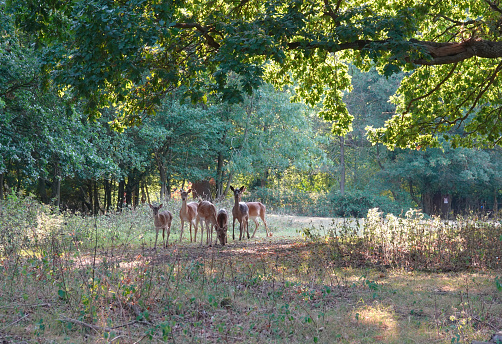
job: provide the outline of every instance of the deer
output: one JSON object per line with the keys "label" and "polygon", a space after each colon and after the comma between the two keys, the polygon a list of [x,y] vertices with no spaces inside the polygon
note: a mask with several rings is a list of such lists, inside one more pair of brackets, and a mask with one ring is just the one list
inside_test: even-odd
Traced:
{"label": "deer", "polygon": [[[272,234],[268,229],[267,223],[265,219],[266,212],[266,208],[265,205],[260,202],[245,202],[249,209],[249,219],[253,220],[255,224],[255,229],[251,237],[252,238],[254,238],[259,225],[257,218],[260,217],[264,223],[267,237],[272,236]],[[242,186],[240,190],[240,194],[241,194],[246,190],[245,186]],[[234,192],[235,195],[235,191],[231,188]]]}
{"label": "deer", "polygon": [[[156,229],[156,233],[154,249],[155,251],[159,232],[160,229],[162,229],[162,243],[164,248],[167,248],[169,239],[170,231],[173,215],[168,210],[158,211],[162,208],[163,204],[157,206],[153,206],[150,202],[149,205],[153,212],[154,218],[154,224]],[[165,241],[164,235],[167,231],[167,240],[164,246],[164,239]]]}
{"label": "deer", "polygon": [[[212,241],[213,226],[217,226],[216,212],[216,208],[211,202],[207,201],[200,200],[198,204],[197,213],[197,224],[201,223],[201,247],[203,244],[203,237],[204,227],[203,222],[205,222],[206,232],[206,245],[211,245]],[[195,238],[197,234],[197,227],[196,225]]]}
{"label": "deer", "polygon": [[[180,194],[182,201],[182,205],[179,214],[181,220],[181,224],[180,243],[182,239],[184,227],[184,221],[188,221],[190,225],[190,242],[192,242],[192,224],[195,228],[195,235],[197,232],[197,222],[196,222],[198,203],[194,202],[187,203],[188,194],[193,190],[189,189],[187,191],[181,190]],[[194,239],[196,240],[196,236]]]}
{"label": "deer", "polygon": [[223,247],[227,242],[228,219],[228,214],[226,210],[226,209],[221,208],[218,212],[216,218],[216,229],[217,237],[220,242],[220,243]]}
{"label": "deer", "polygon": [[[267,223],[265,220],[266,209],[265,205],[260,202],[246,202],[247,207],[248,205],[249,211],[249,218],[253,220],[255,224],[255,229],[251,237],[252,238],[254,238],[259,225],[257,218],[260,217],[264,224],[266,232],[266,237],[272,236],[272,232],[269,232],[268,225],[267,227]],[[243,192],[246,189],[244,188]]]}
{"label": "deer", "polygon": [[239,240],[242,240],[242,234],[245,229],[247,234],[248,239],[250,238],[248,229],[249,209],[246,203],[241,202],[241,196],[246,187],[243,187],[234,189],[231,185],[230,188],[234,194],[234,206],[232,210],[233,220],[233,240],[235,240],[235,221],[238,220],[240,225],[239,227],[240,233]]}

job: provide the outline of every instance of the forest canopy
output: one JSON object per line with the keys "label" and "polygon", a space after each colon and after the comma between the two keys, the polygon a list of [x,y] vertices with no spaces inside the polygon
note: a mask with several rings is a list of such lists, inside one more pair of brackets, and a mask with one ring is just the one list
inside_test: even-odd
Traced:
{"label": "forest canopy", "polygon": [[[120,109],[113,124],[118,128],[139,123],[146,115],[156,112],[166,94],[181,88],[192,101],[207,101],[208,95],[217,94],[225,101],[238,103],[266,80],[279,88],[287,84],[295,84],[295,100],[320,108],[320,116],[333,123],[333,133],[340,135],[350,132],[353,118],[343,100],[343,94],[351,89],[348,66],[353,65],[365,71],[375,66],[385,77],[405,70],[406,76],[392,100],[397,106],[397,113],[381,127],[369,128],[368,135],[372,142],[381,142],[391,148],[439,146],[443,140],[450,141],[453,147],[491,146],[500,144],[502,139],[500,80],[502,50],[501,33],[502,8],[497,1],[484,0],[454,1],[343,1],[259,0],[175,1],[130,0],[54,1],[17,0],[4,3],[6,11],[14,14],[17,27],[37,37],[36,48],[43,50],[42,67],[46,74],[46,82],[84,102],[90,118],[100,117],[106,107],[115,106]],[[4,37],[10,30],[3,27]]]}

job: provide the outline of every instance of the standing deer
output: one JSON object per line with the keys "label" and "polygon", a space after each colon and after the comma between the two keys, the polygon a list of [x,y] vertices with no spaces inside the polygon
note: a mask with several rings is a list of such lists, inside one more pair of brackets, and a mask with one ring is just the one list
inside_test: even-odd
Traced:
{"label": "standing deer", "polygon": [[[251,237],[252,238],[254,238],[259,225],[259,223],[256,217],[260,217],[264,223],[267,237],[272,236],[272,234],[268,229],[267,223],[265,220],[266,209],[265,205],[260,202],[246,202],[247,207],[248,205],[249,211],[249,218],[253,220],[255,224],[255,229]],[[241,191],[243,192],[245,189]]]}
{"label": "standing deer", "polygon": [[239,240],[242,240],[242,235],[244,230],[246,230],[248,240],[250,238],[248,229],[249,209],[245,202],[240,202],[242,193],[245,189],[244,186],[239,189],[234,189],[231,185],[230,188],[234,194],[234,206],[232,210],[233,218],[233,240],[235,240],[235,221],[238,220],[240,225],[240,233]]}
{"label": "standing deer", "polygon": [[[173,216],[169,211],[165,210],[159,212],[160,208],[162,208],[163,204],[161,204],[158,206],[154,206],[150,203],[149,205],[153,212],[154,218],[154,224],[156,229],[156,233],[155,244],[154,248],[156,251],[156,247],[159,231],[162,228],[162,241],[163,247],[167,248],[170,233],[170,229],[173,217]],[[167,240],[164,246],[164,234],[167,230]]]}
{"label": "standing deer", "polygon": [[[182,199],[182,205],[179,214],[181,221],[181,226],[180,243],[182,239],[184,227],[184,221],[188,221],[190,225],[190,242],[192,242],[192,225],[196,226],[195,227],[195,235],[197,232],[197,225],[196,220],[198,203],[194,202],[187,203],[188,194],[193,190],[189,189],[187,191],[181,190],[180,194]],[[196,236],[194,239],[196,240]]]}
{"label": "standing deer", "polygon": [[220,243],[223,247],[227,242],[228,219],[228,214],[226,210],[227,209],[220,209],[217,214],[217,222],[216,227],[217,237],[220,242]]}
{"label": "standing deer", "polygon": [[[197,226],[201,222],[201,247],[203,244],[203,237],[204,227],[203,222],[205,222],[206,232],[206,245],[212,244],[212,240],[213,226],[216,226],[217,222],[216,217],[216,209],[214,205],[210,202],[201,200],[198,204],[197,213],[197,222],[196,220]],[[197,227],[196,225],[195,238],[197,233]]]}

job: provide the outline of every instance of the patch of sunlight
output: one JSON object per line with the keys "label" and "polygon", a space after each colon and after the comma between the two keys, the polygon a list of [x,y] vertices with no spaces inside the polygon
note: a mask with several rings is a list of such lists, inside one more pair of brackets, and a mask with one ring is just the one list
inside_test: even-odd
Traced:
{"label": "patch of sunlight", "polygon": [[366,305],[353,311],[353,317],[356,321],[358,327],[366,327],[375,341],[382,342],[391,341],[399,336],[398,325],[394,312],[391,307],[386,307],[379,305]]}

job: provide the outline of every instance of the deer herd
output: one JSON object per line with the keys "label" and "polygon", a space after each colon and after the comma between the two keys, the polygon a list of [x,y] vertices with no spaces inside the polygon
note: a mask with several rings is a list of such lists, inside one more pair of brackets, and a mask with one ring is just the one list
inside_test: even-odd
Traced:
{"label": "deer herd", "polygon": [[[182,203],[179,215],[181,221],[180,242],[182,241],[185,222],[189,222],[190,238],[190,242],[196,242],[198,228],[200,223],[201,241],[201,246],[203,245],[204,235],[204,223],[206,232],[206,245],[211,245],[213,238],[213,227],[216,233],[215,246],[218,240],[222,246],[227,243],[228,217],[228,212],[224,209],[216,211],[216,207],[209,201],[201,200],[197,202],[188,202],[188,195],[193,190],[189,189],[186,191],[182,190],[180,192]],[[248,227],[249,218],[253,220],[255,224],[255,228],[251,237],[254,237],[259,225],[257,218],[260,217],[265,226],[267,237],[273,235],[269,231],[265,219],[266,207],[260,202],[241,202],[242,195],[245,190],[245,187],[238,188],[230,187],[234,194],[234,205],[232,209],[233,220],[232,233],[232,239],[235,240],[235,221],[239,221],[239,240],[242,240],[244,234],[246,234],[248,239],[250,238]],[[167,210],[160,210],[164,204],[156,206],[149,204],[153,212],[156,233],[154,249],[156,249],[159,231],[162,229],[162,244],[165,249],[168,245],[171,226],[173,218],[172,213]],[[194,229],[194,234],[192,238],[192,226]],[[167,231],[167,240],[164,236]]]}

